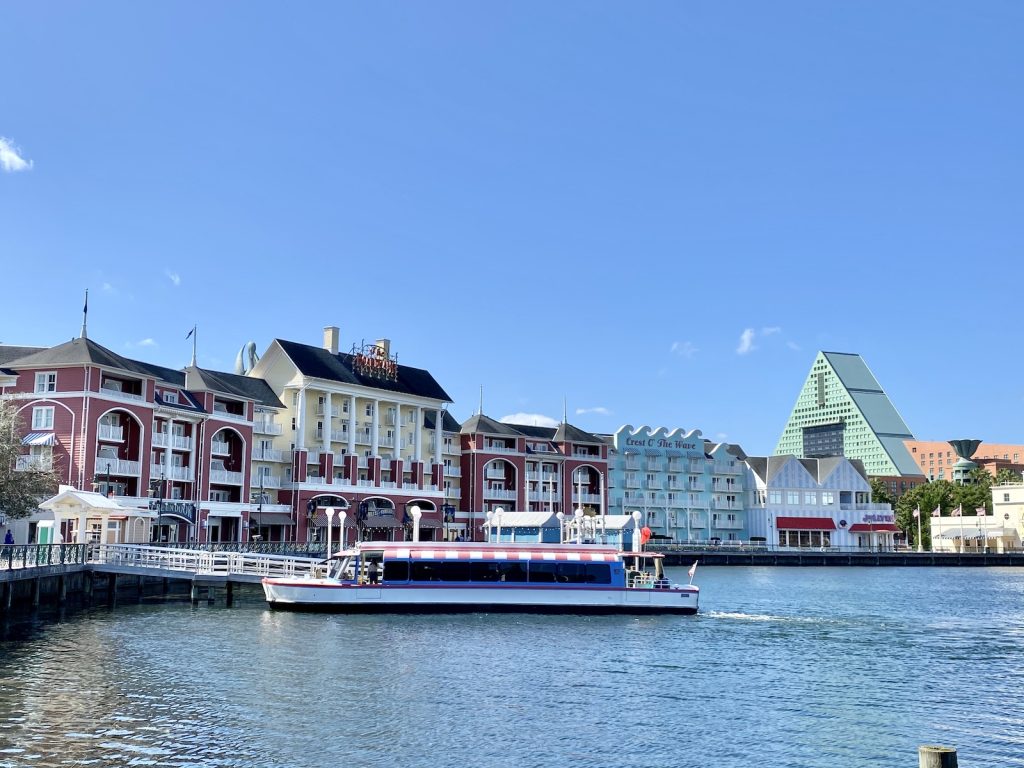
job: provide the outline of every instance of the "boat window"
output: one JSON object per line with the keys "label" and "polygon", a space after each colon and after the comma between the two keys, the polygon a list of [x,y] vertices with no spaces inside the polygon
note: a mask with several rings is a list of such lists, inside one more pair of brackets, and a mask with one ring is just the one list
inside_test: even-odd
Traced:
{"label": "boat window", "polygon": [[533,583],[553,583],[555,579],[556,562],[531,562],[529,566],[528,582]]}
{"label": "boat window", "polygon": [[441,563],[429,561],[420,561],[412,563],[412,581],[441,581],[441,576],[440,567]]}
{"label": "boat window", "polygon": [[409,563],[406,561],[386,561],[384,565],[383,582],[404,582],[409,580],[410,572]]}
{"label": "boat window", "polygon": [[475,582],[495,582],[522,583],[527,581],[526,569],[518,562],[492,561],[477,561],[471,563],[471,579]]}
{"label": "boat window", "polygon": [[585,563],[586,575],[586,583],[599,584],[611,584],[611,579],[610,566],[606,563]]}

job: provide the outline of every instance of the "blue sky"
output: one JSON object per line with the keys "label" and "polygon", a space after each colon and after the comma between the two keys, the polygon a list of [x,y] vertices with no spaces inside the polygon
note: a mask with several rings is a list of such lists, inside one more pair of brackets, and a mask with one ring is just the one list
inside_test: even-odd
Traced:
{"label": "blue sky", "polygon": [[0,310],[0,342],[49,346],[79,333],[83,290],[90,288],[89,336],[123,354],[178,368],[190,359],[189,328],[199,324],[199,364],[229,370],[240,345],[252,339],[262,351],[274,336],[318,344],[325,324],[339,325],[344,346],[386,335],[402,363],[429,368],[452,397],[457,419],[473,414],[483,385],[485,413],[497,417],[520,413],[560,418],[565,397],[571,422],[594,431],[613,431],[624,423],[701,429],[706,436],[738,442],[752,455],[771,451],[818,349],[861,353],[919,439],[973,438],[1023,443],[1024,358],[1016,354],[1024,215],[1024,5],[1013,1],[673,2],[116,3],[5,2],[0,57],[0,254],[6,291]]}

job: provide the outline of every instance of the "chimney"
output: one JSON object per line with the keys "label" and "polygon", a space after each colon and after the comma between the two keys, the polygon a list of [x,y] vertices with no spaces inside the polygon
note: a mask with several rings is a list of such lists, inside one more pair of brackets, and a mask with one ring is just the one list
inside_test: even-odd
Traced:
{"label": "chimney", "polygon": [[323,347],[333,355],[339,354],[339,341],[340,329],[336,326],[326,326],[324,329],[324,336]]}
{"label": "chimney", "polygon": [[381,349],[385,358],[390,358],[390,340],[385,338],[376,340],[376,346]]}

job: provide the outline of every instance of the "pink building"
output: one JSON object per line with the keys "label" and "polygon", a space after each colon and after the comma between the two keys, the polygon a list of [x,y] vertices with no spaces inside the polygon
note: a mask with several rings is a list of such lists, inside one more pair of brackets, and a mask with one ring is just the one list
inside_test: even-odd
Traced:
{"label": "pink building", "polygon": [[[251,508],[249,489],[254,420],[270,418],[283,406],[264,381],[192,367],[179,371],[125,358],[84,336],[51,348],[0,347],[0,397],[13,401],[22,421],[24,452],[15,469],[37,466],[55,469],[61,483],[82,489],[94,488],[117,498],[122,506],[149,509],[158,514],[151,537],[164,541],[238,542],[246,540]],[[65,529],[64,540],[74,540],[78,532]],[[124,532],[117,531],[112,540],[124,540]]]}

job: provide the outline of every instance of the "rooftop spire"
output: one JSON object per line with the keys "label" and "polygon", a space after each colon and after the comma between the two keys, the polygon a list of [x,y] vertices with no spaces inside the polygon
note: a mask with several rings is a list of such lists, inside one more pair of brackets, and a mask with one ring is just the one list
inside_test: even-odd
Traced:
{"label": "rooftop spire", "polygon": [[87,338],[87,323],[88,301],[88,288],[85,291],[85,302],[83,310],[83,322],[80,337],[84,339]]}

